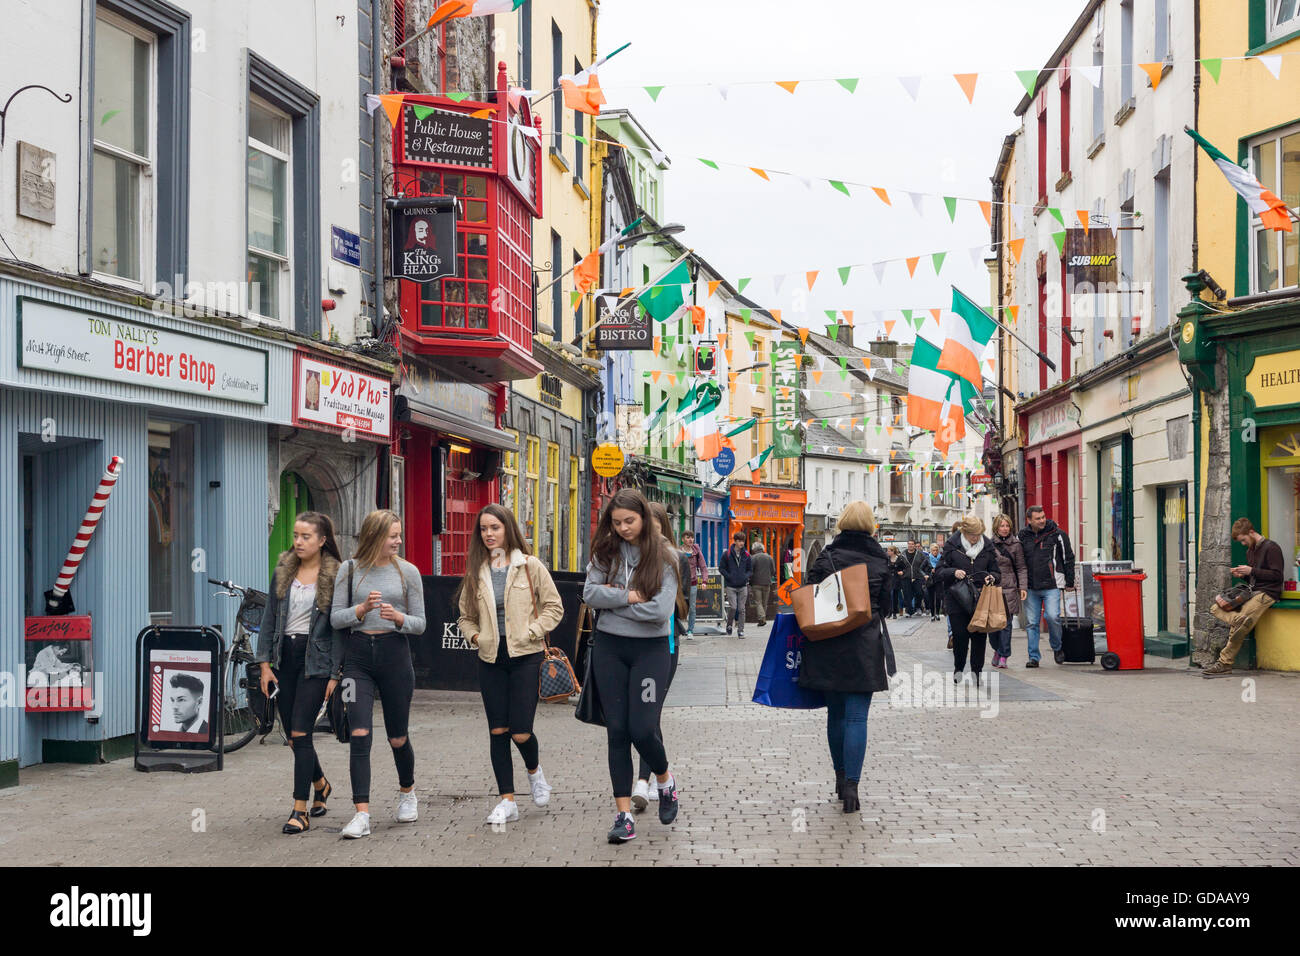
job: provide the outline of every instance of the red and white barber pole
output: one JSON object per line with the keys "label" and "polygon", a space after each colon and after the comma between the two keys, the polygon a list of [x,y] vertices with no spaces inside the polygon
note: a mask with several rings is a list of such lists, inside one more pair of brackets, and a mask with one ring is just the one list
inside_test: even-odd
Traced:
{"label": "red and white barber pole", "polygon": [[108,465],[84,517],[81,525],[66,557],[53,589],[45,592],[46,614],[51,615],[64,615],[73,613],[75,609],[72,603],[69,589],[110,496],[120,476],[124,459],[120,456],[114,456]]}

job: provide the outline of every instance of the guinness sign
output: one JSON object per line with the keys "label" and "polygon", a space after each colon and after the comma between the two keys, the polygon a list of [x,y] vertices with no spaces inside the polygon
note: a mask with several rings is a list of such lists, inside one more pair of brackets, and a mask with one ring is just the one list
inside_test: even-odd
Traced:
{"label": "guinness sign", "polygon": [[391,277],[418,282],[426,282],[445,277],[454,277],[457,273],[457,198],[448,196],[411,199],[389,200],[390,223]]}

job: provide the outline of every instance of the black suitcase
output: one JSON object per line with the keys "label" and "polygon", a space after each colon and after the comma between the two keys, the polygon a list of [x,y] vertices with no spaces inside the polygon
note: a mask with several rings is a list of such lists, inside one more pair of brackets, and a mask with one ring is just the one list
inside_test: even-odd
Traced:
{"label": "black suitcase", "polygon": [[1093,622],[1090,618],[1080,617],[1062,617],[1060,621],[1062,629],[1062,647],[1066,663],[1079,663],[1094,664],[1096,659],[1093,633]]}

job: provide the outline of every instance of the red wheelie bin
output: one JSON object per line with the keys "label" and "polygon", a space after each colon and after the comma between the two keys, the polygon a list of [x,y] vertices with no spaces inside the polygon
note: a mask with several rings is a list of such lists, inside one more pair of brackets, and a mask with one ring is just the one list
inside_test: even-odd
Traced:
{"label": "red wheelie bin", "polygon": [[1121,670],[1144,669],[1144,633],[1142,583],[1148,577],[1137,569],[1132,573],[1095,573],[1094,577],[1100,583],[1105,617],[1107,650],[1100,659],[1105,670]]}

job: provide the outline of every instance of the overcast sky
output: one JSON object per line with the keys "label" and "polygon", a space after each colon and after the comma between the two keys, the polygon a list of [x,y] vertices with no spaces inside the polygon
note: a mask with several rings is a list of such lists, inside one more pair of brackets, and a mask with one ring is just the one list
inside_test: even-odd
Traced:
{"label": "overcast sky", "polygon": [[[953,283],[985,306],[990,296],[986,268],[972,263],[969,248],[988,241],[988,227],[974,203],[959,203],[955,224],[950,222],[941,195],[987,199],[1002,138],[1019,125],[1013,109],[1025,92],[1012,70],[1041,68],[1083,8],[1083,0],[803,0],[797,4],[735,0],[603,0],[598,23],[598,48],[604,54],[631,40],[631,44],[599,73],[611,107],[628,107],[669,155],[663,220],[687,226],[681,239],[732,280],[754,277],[744,294],[792,319],[806,311],[819,332],[827,309],[853,309],[861,343],[873,310],[948,307]],[[849,199],[820,181],[807,188],[798,179],[774,176],[770,183],[741,168],[708,169],[696,157],[881,186],[889,190],[893,206],[887,208],[868,189],[852,187]],[[890,263],[880,283],[870,266],[854,270],[846,287],[834,271],[838,266],[924,254],[912,280],[903,262]],[[981,71],[972,106],[951,74]],[[896,76],[922,75],[915,104]],[[919,217],[904,190],[928,193]],[[838,77],[862,78],[852,96],[832,80]],[[937,278],[929,253],[951,250]],[[811,295],[806,295],[805,271],[822,270]],[[804,80],[792,94],[766,80]],[[769,275],[789,273],[777,295]],[[656,103],[641,87],[665,85]],[[725,101],[717,89],[700,83],[731,83]],[[910,337],[900,322],[893,337]]]}

